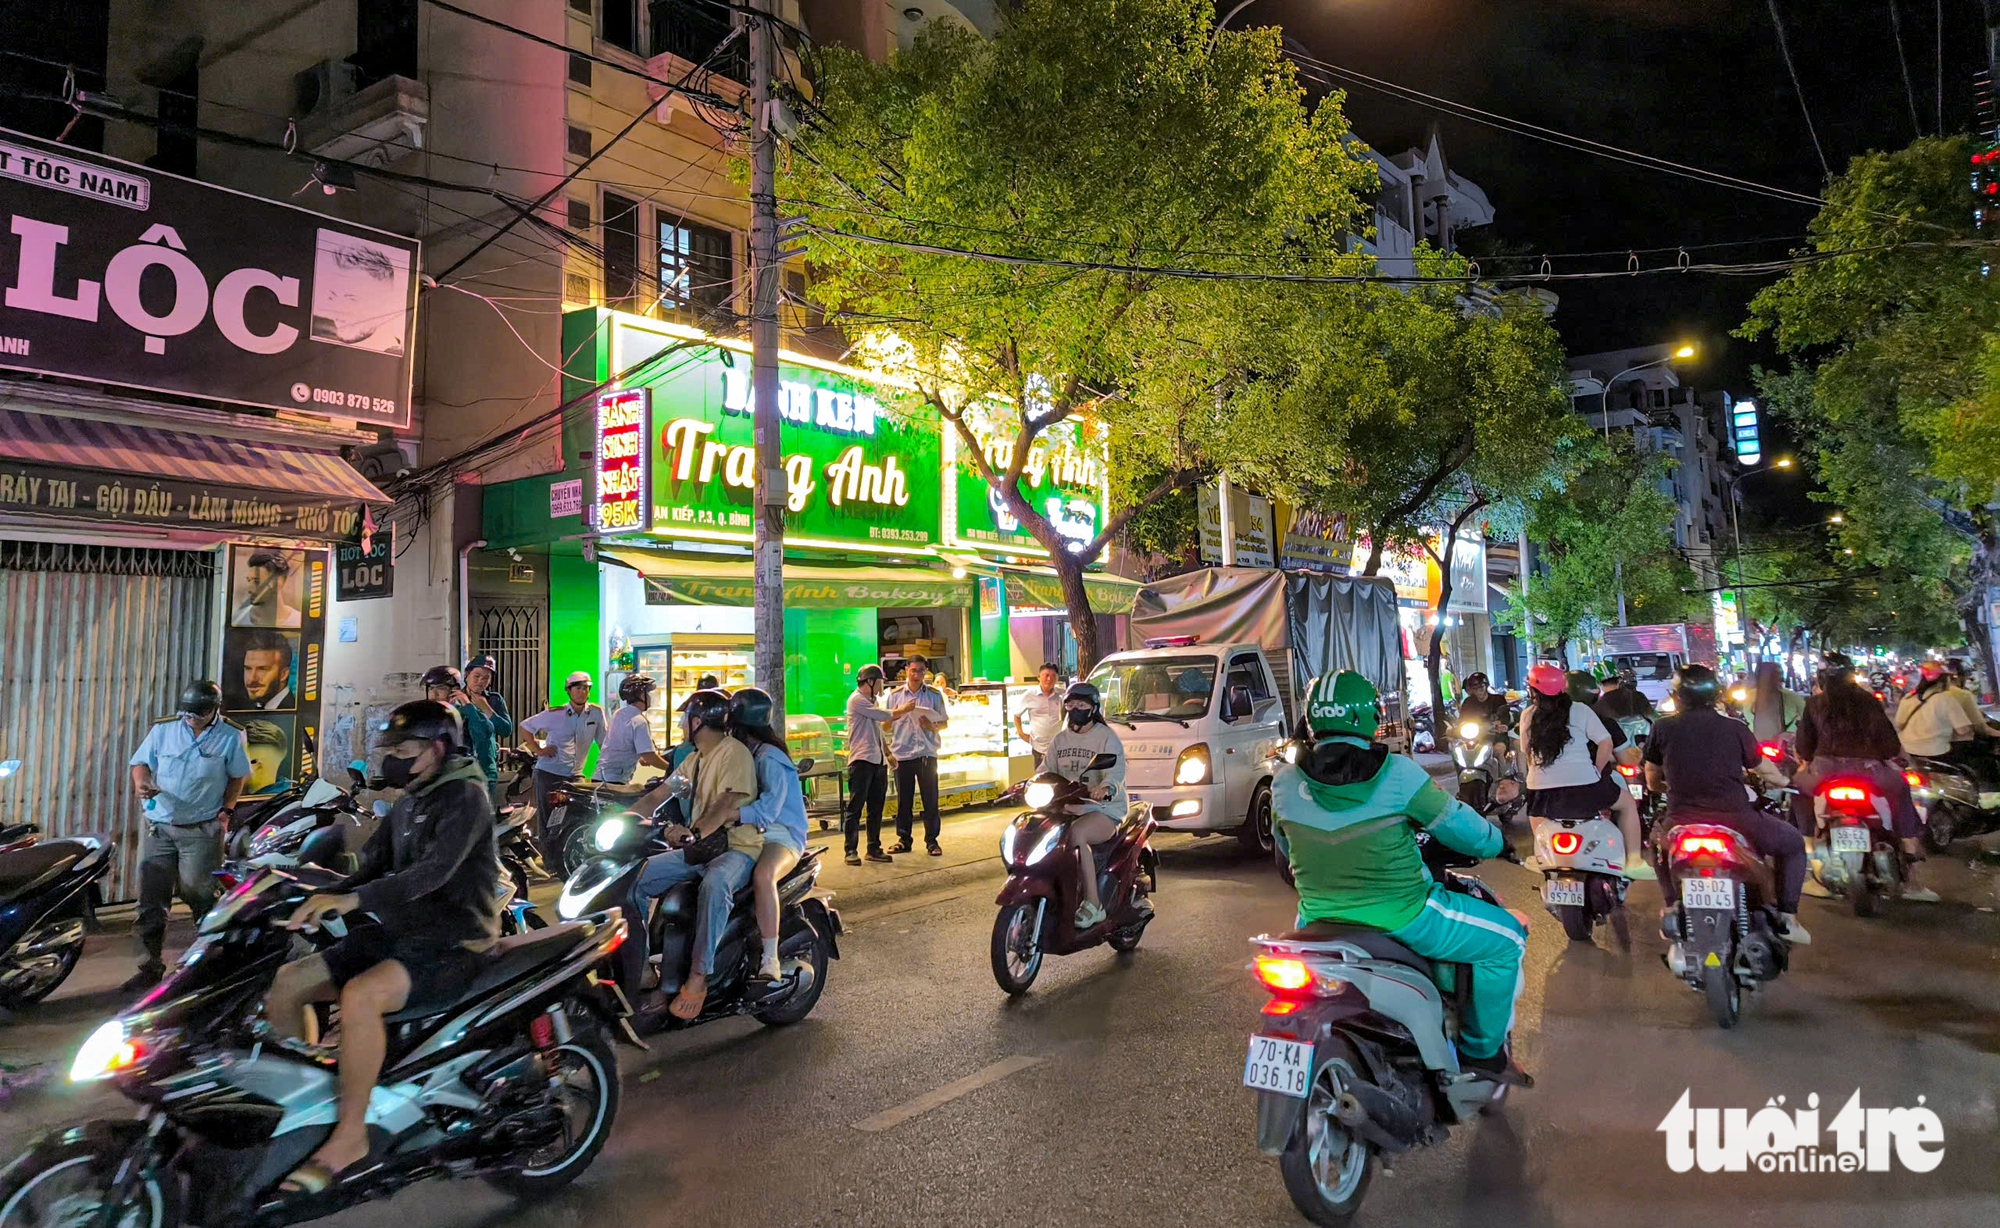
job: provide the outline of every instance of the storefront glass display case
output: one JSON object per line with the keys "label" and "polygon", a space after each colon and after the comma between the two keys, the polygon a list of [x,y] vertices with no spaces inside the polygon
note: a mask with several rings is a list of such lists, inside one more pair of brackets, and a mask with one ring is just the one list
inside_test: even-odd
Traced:
{"label": "storefront glass display case", "polygon": [[970,683],[958,689],[956,699],[948,701],[949,723],[942,733],[939,757],[939,786],[941,799],[949,795],[955,805],[970,805],[992,799],[1009,784],[1006,683]]}

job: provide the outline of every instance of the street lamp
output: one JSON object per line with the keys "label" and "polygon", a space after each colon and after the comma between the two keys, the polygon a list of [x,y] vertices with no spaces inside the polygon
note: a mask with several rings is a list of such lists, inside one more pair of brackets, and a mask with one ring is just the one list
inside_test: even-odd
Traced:
{"label": "street lamp", "polygon": [[[1609,445],[1611,436],[1609,418],[1609,392],[1617,381],[1634,372],[1670,363],[1677,360],[1692,359],[1696,354],[1696,347],[1690,343],[1683,343],[1667,356],[1644,363],[1633,365],[1619,372],[1601,385],[1601,410],[1605,440]],[[1614,560],[1614,567],[1619,626],[1627,626],[1627,614],[1622,582],[1622,560]]]}
{"label": "street lamp", "polygon": [[1737,512],[1738,492],[1739,484],[1746,478],[1775,471],[1793,469],[1795,462],[1791,457],[1779,457],[1774,460],[1770,469],[1744,471],[1730,478],[1727,484],[1736,568],[1739,628],[1743,630],[1747,655],[1749,641],[1747,630],[1746,602],[1744,590],[1745,581],[1741,553],[1740,523]]}
{"label": "street lamp", "polygon": [[1230,20],[1256,0],[1241,0],[1217,21],[1207,51],[1212,54],[1219,40],[1219,36]]}

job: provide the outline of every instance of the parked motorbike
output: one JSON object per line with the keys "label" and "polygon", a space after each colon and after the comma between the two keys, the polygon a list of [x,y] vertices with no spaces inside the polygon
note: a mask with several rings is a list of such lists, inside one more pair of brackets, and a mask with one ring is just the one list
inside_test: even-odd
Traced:
{"label": "parked motorbike", "polygon": [[1837,896],[1844,896],[1856,917],[1873,917],[1883,897],[1898,897],[1908,877],[1908,859],[1894,831],[1888,801],[1867,777],[1842,777],[1822,781],[1814,791],[1816,830],[1811,862],[1815,879]]}
{"label": "parked motorbike", "polygon": [[308,863],[334,869],[342,868],[347,855],[347,834],[361,825],[366,813],[352,792],[323,778],[315,780],[292,803],[270,814],[262,824],[241,824],[230,841],[231,872],[238,882],[247,877],[248,870],[267,866],[282,868]]}
{"label": "parked motorbike", "polygon": [[[673,1030],[746,1014],[770,1026],[792,1025],[807,1017],[825,990],[830,960],[839,958],[837,936],[843,931],[830,893],[816,888],[821,850],[811,847],[779,884],[781,980],[767,983],[754,977],[762,950],[754,915],[754,888],[747,884],[736,896],[720,940],[702,1014],[687,1022],[660,1011],[641,1017],[640,1023],[649,1030]],[[566,881],[556,910],[563,921],[598,910],[631,905],[634,887],[648,857],[669,850],[663,835],[673,797],[651,816],[613,814],[600,821],[593,840],[599,855],[581,864]],[[634,924],[646,923],[648,960],[658,967],[660,990],[671,995],[682,986],[691,968],[699,882],[687,882],[660,896],[650,921],[635,914]],[[634,950],[619,961],[615,974],[626,996],[637,999],[645,962]],[[801,774],[812,761],[801,760]],[[674,777],[678,789],[686,778]]]}
{"label": "parked motorbike", "polygon": [[[1000,851],[1009,876],[995,901],[999,908],[991,938],[991,969],[1000,988],[1010,996],[1025,993],[1037,977],[1046,954],[1069,955],[1106,942],[1120,953],[1135,950],[1154,915],[1149,897],[1158,890],[1158,858],[1149,841],[1157,826],[1149,806],[1133,805],[1112,839],[1089,850],[1098,871],[1099,898],[1107,913],[1104,920],[1082,932],[1075,929],[1075,911],[1081,897],[1076,883],[1077,853],[1070,839],[1070,806],[1088,801],[1085,784],[1045,771],[1031,780],[1021,795],[1028,808],[1001,832]],[[1116,765],[1116,756],[1101,753],[1090,762],[1085,773],[1106,770]]]}
{"label": "parked motorbike", "polygon": [[1916,807],[1924,822],[1926,847],[1942,855],[1954,840],[1985,834],[2000,828],[2000,793],[1982,790],[1978,779],[1962,765],[1941,759],[1918,758],[1913,769],[1905,772]]}
{"label": "parked motorbike", "polygon": [[503,811],[497,820],[497,845],[503,871],[501,886],[507,897],[502,920],[502,936],[546,928],[548,924],[531,902],[529,895],[529,882],[544,875],[530,829],[533,816],[533,805],[513,805]]}
{"label": "parked motorbike", "polygon": [[1549,912],[1558,919],[1571,941],[1590,942],[1596,926],[1609,920],[1620,949],[1630,949],[1630,932],[1623,904],[1631,881],[1622,876],[1629,856],[1639,856],[1638,850],[1626,850],[1618,824],[1601,814],[1585,821],[1531,817],[1536,859],[1543,875],[1542,901]]}
{"label": "parked motorbike", "polygon": [[1662,935],[1671,944],[1665,958],[1670,971],[1704,996],[1719,1027],[1732,1028],[1740,1016],[1741,992],[1778,977],[1788,966],[1790,942],[1778,931],[1774,872],[1740,833],[1721,825],[1690,823],[1672,827],[1663,840],[1671,883],[1671,906],[1662,913]]}
{"label": "parked motorbike", "polygon": [[[1377,1166],[1388,1172],[1389,1157],[1446,1140],[1451,1126],[1500,1109],[1515,1083],[1459,1066],[1455,1042],[1470,993],[1469,966],[1433,964],[1376,929],[1318,922],[1279,937],[1258,936],[1251,971],[1272,997],[1263,1007],[1263,1024],[1252,1038],[1243,1082],[1258,1092],[1258,1145],[1263,1154],[1278,1157],[1283,1183],[1298,1209],[1316,1225],[1345,1226],[1358,1211]],[[1445,887],[1497,904],[1499,898],[1477,878],[1453,871],[1478,862],[1420,837],[1425,862]],[[1532,1080],[1516,1074],[1520,1086],[1533,1086]]]}
{"label": "parked motorbike", "polygon": [[[40,841],[36,824],[24,823],[0,828],[0,1009],[1,1013],[40,1001],[61,985],[74,970],[84,946],[86,932],[97,928],[95,909],[103,903],[100,881],[109,871],[114,847],[106,836],[92,835]],[[0,761],[0,780],[17,772],[19,760]]]}
{"label": "parked motorbike", "polygon": [[542,826],[544,861],[557,876],[567,876],[596,856],[595,834],[603,819],[615,813],[626,813],[631,803],[644,794],[649,786],[576,779],[550,790],[548,795],[550,811]]}
{"label": "parked motorbike", "polygon": [[592,973],[625,939],[626,923],[615,910],[494,946],[479,971],[449,998],[389,1016],[388,1053],[368,1114],[378,1149],[319,1195],[282,1191],[279,1184],[325,1140],[336,1117],[337,1073],[331,1059],[266,1041],[258,1008],[294,940],[281,926],[309,889],[286,871],[263,867],[204,916],[196,942],[160,986],[87,1038],[70,1069],[74,1082],[107,1081],[142,1108],[138,1118],[106,1119],[43,1135],[0,1175],[0,1224],[13,1228],[57,1220],[173,1228],[181,1224],[278,1225],[316,1218],[384,1197],[425,1178],[478,1176],[519,1197],[546,1195],[587,1169],[607,1139],[619,1105],[619,1074],[610,1041],[624,1033],[624,1002]]}

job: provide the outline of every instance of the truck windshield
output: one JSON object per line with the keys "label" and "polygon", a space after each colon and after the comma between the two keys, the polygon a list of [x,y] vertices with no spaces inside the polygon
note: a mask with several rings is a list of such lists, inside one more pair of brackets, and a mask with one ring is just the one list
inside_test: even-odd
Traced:
{"label": "truck windshield", "polygon": [[1667,680],[1673,677],[1674,664],[1671,655],[1666,653],[1613,654],[1609,659],[1611,666],[1620,672],[1631,671],[1637,680]]}
{"label": "truck windshield", "polygon": [[1150,716],[1181,721],[1201,717],[1207,714],[1218,665],[1214,657],[1150,657],[1141,659],[1105,662],[1088,678],[1099,690],[1107,719],[1126,720]]}

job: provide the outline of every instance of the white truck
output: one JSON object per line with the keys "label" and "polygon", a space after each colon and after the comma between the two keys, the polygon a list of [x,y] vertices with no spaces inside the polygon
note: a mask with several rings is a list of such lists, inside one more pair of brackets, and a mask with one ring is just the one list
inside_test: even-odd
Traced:
{"label": "white truck", "polygon": [[1375,682],[1385,700],[1385,741],[1401,736],[1404,673],[1395,593],[1390,580],[1243,568],[1212,568],[1148,584],[1135,601],[1130,635],[1141,646],[1105,657],[1088,677],[1102,695],[1105,714],[1126,747],[1128,801],[1149,805],[1162,828],[1197,833],[1231,831],[1253,853],[1272,856],[1270,780],[1283,744],[1290,738],[1300,699],[1312,678],[1332,670],[1354,668]]}

